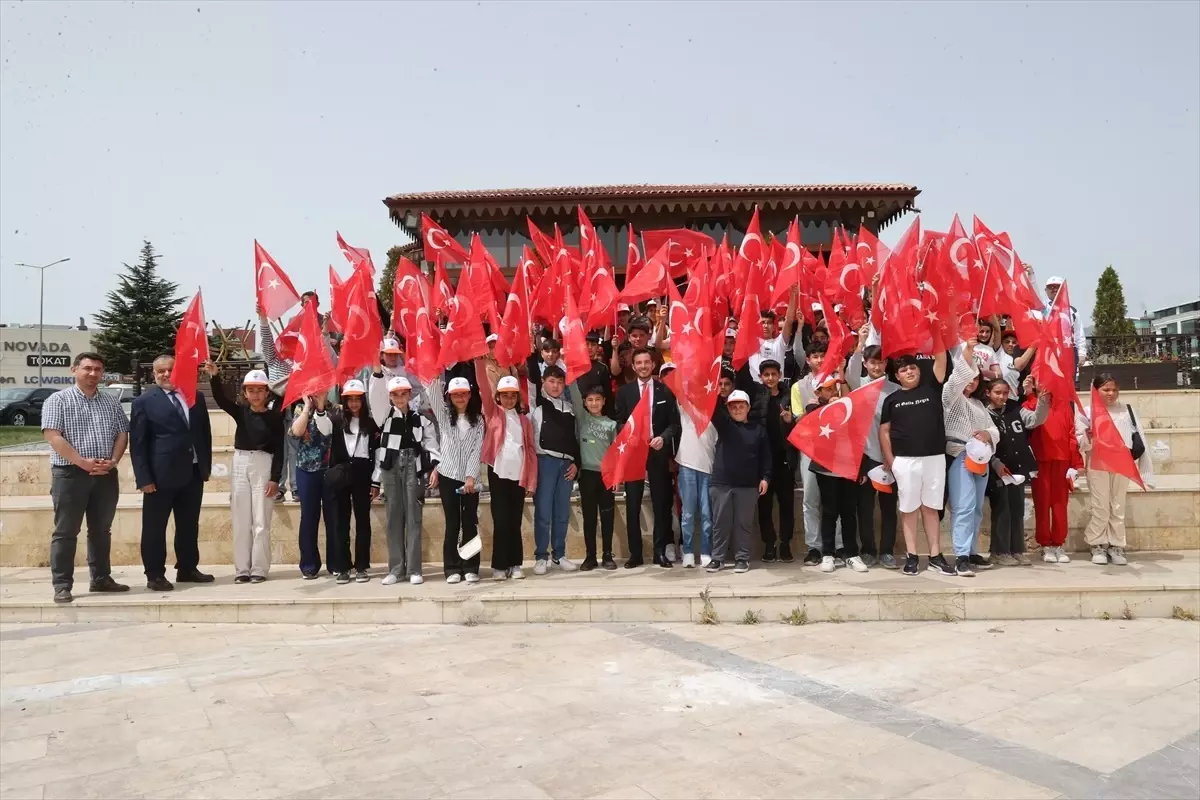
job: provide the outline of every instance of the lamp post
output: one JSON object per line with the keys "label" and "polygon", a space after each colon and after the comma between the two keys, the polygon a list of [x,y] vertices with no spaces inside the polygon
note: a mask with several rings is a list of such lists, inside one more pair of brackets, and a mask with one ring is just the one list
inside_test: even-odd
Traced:
{"label": "lamp post", "polygon": [[53,266],[70,261],[69,257],[48,264],[39,266],[22,263],[18,263],[17,266],[31,268],[39,270],[39,335],[38,364],[38,386],[42,387],[43,377],[44,324],[43,314],[44,310],[44,271]]}

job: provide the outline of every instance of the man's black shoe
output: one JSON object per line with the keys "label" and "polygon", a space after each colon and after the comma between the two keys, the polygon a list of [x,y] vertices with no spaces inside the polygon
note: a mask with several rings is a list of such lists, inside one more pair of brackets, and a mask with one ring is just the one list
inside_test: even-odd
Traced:
{"label": "man's black shoe", "polygon": [[248,584],[250,581],[250,577],[246,575],[239,575],[234,578],[234,584]]}
{"label": "man's black shoe", "polygon": [[629,558],[625,563],[624,566],[625,569],[632,569],[640,567],[644,565],[644,562],[640,559]]}
{"label": "man's black shoe", "polygon": [[174,585],[164,577],[157,577],[147,579],[147,590],[155,592],[168,592],[174,590]]}
{"label": "man's black shoe", "polygon": [[197,568],[182,570],[177,571],[176,583],[209,583],[215,580],[213,575],[200,572]]}
{"label": "man's black shoe", "polygon": [[70,589],[65,588],[55,589],[53,600],[54,602],[60,604],[64,604],[73,602],[73,596]]}
{"label": "man's black shoe", "polygon": [[764,563],[773,563],[777,558],[775,545],[765,545],[761,560]]}
{"label": "man's black shoe", "polygon": [[598,564],[594,556],[587,556],[579,566],[579,571],[592,571],[597,568]]}
{"label": "man's black shoe", "polygon": [[617,565],[611,554],[605,554],[600,565],[606,570],[617,570]]}
{"label": "man's black shoe", "polygon": [[779,560],[784,563],[792,563],[794,559],[790,545],[790,543],[784,543],[780,545],[779,554]]}
{"label": "man's black shoe", "polygon": [[89,592],[100,593],[117,593],[129,591],[129,586],[116,583],[109,575],[104,577],[91,581],[89,588]]}
{"label": "man's black shoe", "polygon": [[673,564],[670,560],[669,561],[663,553],[659,555],[655,556],[654,562],[659,568],[669,569],[673,568]]}
{"label": "man's black shoe", "polygon": [[805,558],[803,564],[806,566],[819,566],[822,560],[822,555],[820,551],[816,549],[810,549]]}

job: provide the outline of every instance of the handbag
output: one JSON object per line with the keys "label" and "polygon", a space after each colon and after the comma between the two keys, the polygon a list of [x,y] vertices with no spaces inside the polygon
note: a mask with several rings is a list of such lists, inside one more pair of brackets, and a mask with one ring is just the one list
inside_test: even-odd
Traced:
{"label": "handbag", "polygon": [[464,560],[472,559],[480,553],[482,549],[482,541],[481,536],[478,530],[473,538],[465,543],[463,541],[463,533],[460,525],[457,540],[457,551],[460,558]]}
{"label": "handbag", "polygon": [[[349,487],[352,481],[351,460],[327,468],[325,476],[325,482],[333,491],[340,491]],[[360,429],[356,437],[354,447],[347,456],[352,459],[362,435],[361,424]]]}
{"label": "handbag", "polygon": [[1130,415],[1132,431],[1130,451],[1135,462],[1139,460],[1145,452],[1146,448],[1143,438],[1138,430],[1138,426],[1137,421],[1131,406],[1127,404],[1127,409]]}

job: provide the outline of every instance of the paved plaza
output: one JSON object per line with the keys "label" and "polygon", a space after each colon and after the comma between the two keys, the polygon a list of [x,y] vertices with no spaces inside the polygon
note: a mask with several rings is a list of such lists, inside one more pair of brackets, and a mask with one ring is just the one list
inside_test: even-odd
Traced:
{"label": "paved plaza", "polygon": [[1197,797],[1200,774],[1200,625],[1186,620],[885,622],[842,624],[630,624],[433,626],[74,623],[0,625],[0,799],[17,798],[796,798],[881,797],[982,798]]}

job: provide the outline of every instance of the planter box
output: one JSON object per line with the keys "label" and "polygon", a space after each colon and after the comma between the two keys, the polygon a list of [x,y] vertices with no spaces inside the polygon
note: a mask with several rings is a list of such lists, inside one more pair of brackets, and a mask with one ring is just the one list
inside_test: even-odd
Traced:
{"label": "planter box", "polygon": [[1174,389],[1181,388],[1178,363],[1174,361],[1160,362],[1099,364],[1084,366],[1080,369],[1080,386],[1084,391],[1090,388],[1093,377],[1097,374],[1107,372],[1114,376],[1122,390]]}

